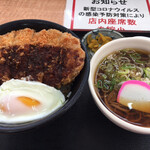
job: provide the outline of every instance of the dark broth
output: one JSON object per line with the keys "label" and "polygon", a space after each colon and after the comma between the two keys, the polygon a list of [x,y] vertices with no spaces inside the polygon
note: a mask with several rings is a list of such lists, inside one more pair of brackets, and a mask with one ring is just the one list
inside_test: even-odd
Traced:
{"label": "dark broth", "polygon": [[101,62],[100,63],[97,69],[95,76],[95,88],[98,96],[104,105],[113,113],[120,118],[124,120],[133,124],[140,125],[138,126],[150,127],[150,113],[147,113],[139,111],[133,109],[129,109],[129,108],[117,102],[117,98],[118,92],[123,82],[129,80],[138,80],[143,81],[149,84],[150,84],[150,54],[143,52],[142,50],[132,49],[128,48],[130,49],[124,49],[116,52],[108,56]]}

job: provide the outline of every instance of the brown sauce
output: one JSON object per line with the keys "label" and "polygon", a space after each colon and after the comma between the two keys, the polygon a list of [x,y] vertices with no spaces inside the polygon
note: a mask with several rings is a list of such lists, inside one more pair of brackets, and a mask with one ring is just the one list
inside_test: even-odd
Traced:
{"label": "brown sauce", "polygon": [[[1,67],[0,76],[0,85],[4,82],[13,78],[15,79],[19,79],[28,77],[30,78],[29,80],[39,81],[48,85],[53,86],[59,89],[62,85],[64,87],[62,92],[67,93],[71,90],[70,89],[71,84],[67,84],[66,87],[62,84],[62,80],[68,76],[73,70],[72,70],[74,66],[78,64],[72,64],[73,66],[65,66],[67,63],[67,57],[69,50],[64,48],[47,46],[42,46],[26,45],[22,50],[19,46],[14,46],[6,48],[1,48],[0,51],[0,69]],[[65,89],[67,89],[67,92],[66,91]]]}

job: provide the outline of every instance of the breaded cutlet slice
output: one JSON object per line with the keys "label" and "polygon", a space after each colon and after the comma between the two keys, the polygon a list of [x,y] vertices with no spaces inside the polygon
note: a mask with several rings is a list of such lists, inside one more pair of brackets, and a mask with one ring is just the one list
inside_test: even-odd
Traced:
{"label": "breaded cutlet slice", "polygon": [[39,32],[36,32],[33,37],[32,40],[32,44],[40,44],[41,46],[46,45],[53,46],[55,47],[60,46],[59,43],[59,41],[61,37],[63,34],[63,33],[57,30],[53,29],[46,30],[44,29]]}
{"label": "breaded cutlet slice", "polygon": [[75,78],[79,73],[83,67],[84,63],[83,62],[85,58],[85,53],[81,48],[79,39],[78,39],[70,34],[68,33],[63,33],[60,39],[59,44],[62,47],[64,47],[69,51],[66,56],[67,61],[65,63],[66,68],[69,68],[70,66],[74,66],[75,63],[77,65],[74,67],[74,71],[70,74],[68,74],[68,76],[61,81],[65,84],[69,82],[71,82],[72,78]]}
{"label": "breaded cutlet slice", "polygon": [[[10,68],[10,74],[8,78],[18,78],[25,77],[31,75],[33,79],[47,84],[53,86],[60,88],[63,85],[65,85],[73,81],[78,74],[79,74],[82,69],[84,65],[85,56],[85,52],[82,50],[79,39],[66,32],[64,34],[60,31],[55,29],[51,29],[47,30],[44,29],[36,33],[34,29],[26,28],[17,31],[13,31],[4,35],[0,35],[0,49],[1,57],[3,57],[4,63],[0,63],[0,67],[5,64],[5,68],[8,63],[10,65],[6,68]],[[9,52],[7,55],[3,53],[4,50]],[[2,77],[4,75],[0,72],[0,81]],[[11,53],[10,51],[11,48]]]}
{"label": "breaded cutlet slice", "polygon": [[26,28],[26,29],[19,30],[15,31],[14,42],[13,40],[13,45],[15,45],[19,46],[24,47],[24,45],[31,44],[32,39],[35,32],[33,29]]}
{"label": "breaded cutlet slice", "polygon": [[13,43],[15,35],[16,32],[14,31],[11,32],[4,35],[0,35],[0,48],[4,47],[8,47],[13,45]]}

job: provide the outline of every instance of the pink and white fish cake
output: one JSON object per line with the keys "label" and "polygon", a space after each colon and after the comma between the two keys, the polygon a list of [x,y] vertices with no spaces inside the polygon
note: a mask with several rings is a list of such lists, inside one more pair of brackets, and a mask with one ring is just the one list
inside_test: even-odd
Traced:
{"label": "pink and white fish cake", "polygon": [[144,112],[150,113],[150,85],[149,85],[146,83],[141,81],[135,80],[130,80],[125,82],[124,82],[121,87],[118,94],[117,98],[117,102],[118,102],[123,105],[127,106],[129,109],[133,109],[138,110]]}

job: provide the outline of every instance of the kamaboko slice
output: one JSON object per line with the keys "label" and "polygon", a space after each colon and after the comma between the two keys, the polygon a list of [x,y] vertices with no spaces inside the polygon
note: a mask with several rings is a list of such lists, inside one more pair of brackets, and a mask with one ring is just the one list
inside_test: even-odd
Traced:
{"label": "kamaboko slice", "polygon": [[133,109],[138,110],[144,112],[150,113],[150,85],[149,85],[146,83],[142,81],[134,80],[130,80],[125,82],[124,82],[121,87],[118,94],[117,98],[117,102],[118,102],[123,105],[128,107],[129,109]]}

